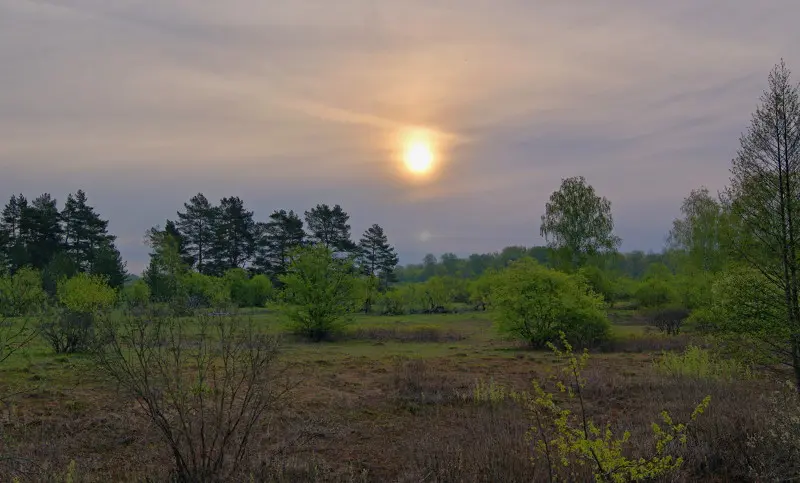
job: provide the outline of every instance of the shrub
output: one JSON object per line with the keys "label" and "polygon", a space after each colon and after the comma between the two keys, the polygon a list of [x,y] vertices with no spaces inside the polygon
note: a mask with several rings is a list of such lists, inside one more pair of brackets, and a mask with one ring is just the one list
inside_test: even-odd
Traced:
{"label": "shrub", "polygon": [[188,272],[180,277],[179,282],[179,292],[186,298],[189,308],[213,308],[220,309],[228,307],[231,302],[231,294],[226,282],[222,278],[209,276],[196,272]]}
{"label": "shrub", "polygon": [[127,286],[122,290],[122,298],[126,307],[130,309],[141,309],[145,307],[149,304],[151,296],[150,288],[144,280],[140,279]]}
{"label": "shrub", "polygon": [[656,278],[651,278],[642,282],[636,291],[634,295],[642,308],[658,308],[673,305],[679,302],[680,298],[677,292],[667,281]]}
{"label": "shrub", "polygon": [[650,311],[649,318],[652,325],[662,332],[668,335],[678,335],[684,322],[689,317],[689,310],[678,307],[673,308],[663,308]]}
{"label": "shrub", "polygon": [[601,296],[606,303],[611,303],[614,301],[617,290],[616,285],[601,269],[592,265],[591,265],[578,269],[578,275],[584,278],[589,288],[595,293]]}
{"label": "shrub", "polygon": [[255,331],[253,324],[235,317],[223,316],[202,316],[195,318],[169,318],[149,314],[100,325],[101,343],[94,354],[96,366],[121,387],[143,410],[142,415],[156,427],[174,460],[174,477],[170,481],[193,482],[242,481],[243,464],[248,460],[251,441],[269,431],[265,421],[276,411],[291,387],[277,363],[278,349],[276,340]]}
{"label": "shrub", "polygon": [[[684,458],[673,456],[677,446],[685,446],[687,442],[687,430],[707,408],[710,403],[710,395],[695,407],[688,424],[676,424],[666,410],[661,415],[664,425],[653,423],[652,428],[655,445],[655,455],[648,458],[627,456],[623,448],[629,444],[630,432],[625,430],[621,436],[616,436],[609,425],[597,426],[587,413],[584,393],[587,380],[583,374],[588,360],[587,351],[580,358],[574,355],[570,344],[562,332],[561,339],[564,350],[559,350],[551,342],[550,347],[559,359],[567,364],[562,369],[565,378],[553,377],[558,393],[566,393],[568,400],[574,403],[575,411],[567,408],[560,398],[555,397],[556,392],[547,392],[537,381],[533,381],[533,393],[515,396],[524,402],[530,413],[533,423],[528,434],[539,459],[548,468],[549,480],[553,481],[564,472],[570,472],[571,461],[591,468],[596,481],[611,482],[641,481],[665,476],[679,468]],[[574,480],[577,475],[572,474],[567,480]]]}
{"label": "shrub", "polygon": [[54,321],[42,323],[40,329],[42,335],[56,353],[70,353],[84,351],[89,349],[94,337],[94,323],[115,305],[117,297],[116,291],[107,285],[103,277],[80,273],[74,277],[67,279],[62,279],[57,286],[57,297],[61,307],[52,316]]}
{"label": "shrub", "polygon": [[22,268],[12,276],[0,276],[0,315],[9,317],[29,315],[42,309],[47,297],[42,287],[42,279],[39,271],[29,268]]}
{"label": "shrub", "polygon": [[294,333],[314,341],[320,341],[340,331],[349,322],[351,315],[357,308],[360,298],[356,291],[356,276],[351,261],[335,258],[330,250],[322,245],[296,250],[293,254],[286,274],[279,277],[284,286],[283,303],[279,306],[289,323],[289,327]]}
{"label": "shrub", "polygon": [[610,333],[610,325],[604,310],[601,298],[588,289],[581,278],[571,276],[542,266],[532,259],[522,259],[514,262],[495,277],[491,293],[491,304],[494,309],[498,330],[524,341],[535,347],[543,347],[546,343],[557,339],[560,331],[566,333],[568,339],[582,346],[589,346],[607,339]]}
{"label": "shrub", "polygon": [[750,368],[733,359],[715,357],[712,351],[691,345],[681,354],[665,352],[660,359],[655,362],[655,366],[659,372],[672,376],[680,376],[704,379],[717,379],[722,380],[749,379],[753,377]]}

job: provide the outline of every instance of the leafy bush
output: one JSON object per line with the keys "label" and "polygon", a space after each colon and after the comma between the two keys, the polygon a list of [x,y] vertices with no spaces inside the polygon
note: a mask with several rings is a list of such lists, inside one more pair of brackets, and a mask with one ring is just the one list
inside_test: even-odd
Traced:
{"label": "leafy bush", "polygon": [[188,272],[180,277],[179,282],[179,292],[186,297],[186,301],[190,308],[225,308],[229,306],[231,302],[231,296],[230,291],[226,283],[222,278],[205,275],[197,272]]}
{"label": "leafy bush", "polygon": [[491,304],[494,309],[498,330],[524,341],[535,347],[543,347],[546,343],[557,339],[559,332],[564,332],[569,340],[583,346],[593,345],[607,339],[610,333],[610,324],[605,313],[601,298],[589,290],[582,278],[573,276],[541,266],[533,259],[522,259],[514,262],[495,277],[491,292]]}
{"label": "leafy bush", "polygon": [[[267,276],[262,274],[256,275],[251,278],[245,269],[235,268],[227,271],[223,277],[224,284],[227,286],[229,294],[227,298],[223,296],[217,298],[216,300],[223,303],[228,300],[238,307],[264,307],[273,294],[273,284]],[[213,294],[210,300],[214,300]]]}
{"label": "leafy bush", "polygon": [[351,261],[335,258],[330,250],[323,246],[316,246],[293,251],[287,273],[279,277],[284,286],[281,308],[284,315],[288,320],[290,329],[297,334],[314,341],[320,341],[339,331],[349,322],[351,314],[357,309],[360,298],[356,290],[356,277]]}
{"label": "leafy bush", "polygon": [[696,346],[690,345],[683,354],[668,352],[664,353],[661,358],[654,363],[658,371],[671,376],[680,376],[704,379],[716,379],[723,380],[748,379],[754,376],[748,367],[733,359],[721,358],[717,357],[708,350]]}
{"label": "leafy bush", "polygon": [[130,309],[141,309],[145,307],[149,304],[151,296],[150,288],[144,280],[139,279],[127,286],[122,291],[122,299],[126,307]]}
{"label": "leafy bush", "polygon": [[593,292],[601,296],[606,303],[610,303],[614,301],[617,292],[616,285],[612,279],[608,277],[606,273],[598,267],[591,265],[580,268],[578,271],[578,275],[584,278],[587,284]]}
{"label": "leafy bush", "polygon": [[88,350],[94,338],[94,323],[115,305],[117,297],[116,291],[107,285],[103,277],[80,273],[70,279],[62,279],[57,286],[57,297],[61,307],[53,316],[53,321],[43,323],[40,328],[42,335],[56,353],[70,353]]}
{"label": "leafy bush", "polygon": [[39,271],[29,268],[22,268],[12,276],[0,276],[0,315],[10,317],[27,315],[40,311],[43,307],[47,297],[42,287],[42,278]]}
{"label": "leafy bush", "polygon": [[679,302],[680,298],[678,292],[665,280],[655,278],[651,278],[642,282],[636,291],[634,295],[642,308],[658,308],[673,305]]}

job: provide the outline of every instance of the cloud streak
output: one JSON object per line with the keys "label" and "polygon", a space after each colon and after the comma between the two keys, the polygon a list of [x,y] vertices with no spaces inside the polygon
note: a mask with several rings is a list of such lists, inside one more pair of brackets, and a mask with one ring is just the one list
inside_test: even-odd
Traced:
{"label": "cloud streak", "polygon": [[[67,193],[83,187],[120,237],[123,253],[136,271],[146,262],[146,248],[138,244],[145,229],[173,215],[184,200],[201,190],[212,198],[240,194],[263,219],[275,208],[306,209],[318,202],[341,203],[352,215],[356,233],[375,222],[382,223],[406,262],[429,253],[497,250],[510,243],[538,244],[538,220],[546,200],[564,176],[583,175],[611,200],[625,249],[659,249],[683,196],[702,183],[715,190],[726,182],[728,164],[772,65],[783,55],[790,65],[800,65],[793,48],[800,39],[792,21],[800,12],[797,2],[708,1],[571,3],[470,0],[451,2],[341,0],[333,4],[304,0],[290,2],[175,0],[157,2],[88,0],[0,0],[0,196],[47,191],[63,199]],[[429,183],[413,183],[398,172],[398,148],[404,131],[419,125],[435,131],[441,146],[442,169]]]}

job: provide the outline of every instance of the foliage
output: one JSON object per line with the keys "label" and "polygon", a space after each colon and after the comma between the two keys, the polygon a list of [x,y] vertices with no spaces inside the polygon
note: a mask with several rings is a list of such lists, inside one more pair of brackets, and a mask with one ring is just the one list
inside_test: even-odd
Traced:
{"label": "foliage", "polygon": [[634,296],[642,308],[661,308],[676,304],[680,298],[677,292],[668,281],[657,278],[649,278],[642,282],[637,289]]}
{"label": "foliage", "polygon": [[290,260],[290,252],[298,247],[303,246],[306,235],[303,229],[303,222],[294,211],[276,210],[271,214],[267,223],[257,223],[257,241],[255,267],[262,273],[270,273],[276,277],[285,273]]}
{"label": "foliage", "polygon": [[114,381],[142,408],[144,417],[156,427],[173,458],[175,481],[228,481],[241,476],[241,466],[249,455],[249,448],[253,440],[268,430],[265,423],[278,408],[289,388],[277,365],[277,341],[255,331],[253,324],[235,317],[207,316],[192,319],[180,318],[175,319],[149,314],[103,325],[100,332],[102,343],[94,355],[97,366]]}
{"label": "foliage", "polygon": [[494,277],[491,292],[491,304],[494,310],[498,329],[539,348],[549,342],[557,339],[559,332],[564,331],[570,340],[582,345],[593,345],[609,337],[610,325],[605,313],[601,298],[587,289],[583,279],[547,268],[530,259],[522,259],[514,263]]}
{"label": "foliage", "polygon": [[267,276],[262,274],[258,274],[251,277],[245,269],[237,268],[227,270],[223,278],[224,284],[227,288],[229,293],[228,299],[235,305],[239,307],[264,307],[273,295],[274,291],[273,284]]}
{"label": "foliage", "polygon": [[357,246],[352,241],[350,235],[349,215],[338,204],[332,207],[326,204],[319,204],[310,210],[305,212],[305,220],[309,231],[308,237],[312,243],[320,244],[329,249],[335,254],[350,254],[355,252]]}
{"label": "foliage", "polygon": [[595,293],[601,296],[606,303],[610,303],[614,301],[616,297],[617,289],[616,285],[612,279],[603,270],[596,266],[592,265],[588,265],[580,268],[578,271],[578,275],[584,278],[588,286]]}
{"label": "foliage", "polygon": [[374,224],[370,228],[366,230],[359,243],[358,248],[358,262],[363,273],[377,278],[379,282],[378,286],[379,290],[386,290],[390,284],[396,280],[395,269],[398,263],[398,257],[393,247],[388,243],[388,239],[383,230],[378,224]]}
{"label": "foliage", "polygon": [[79,273],[75,277],[61,280],[57,287],[57,298],[61,307],[53,313],[49,314],[40,326],[41,335],[50,345],[56,353],[74,353],[88,350],[93,342],[95,325],[115,305],[117,298],[117,292],[107,285],[103,277]]}
{"label": "foliage", "polygon": [[629,441],[630,432],[626,431],[620,436],[616,436],[608,423],[604,427],[598,426],[588,416],[584,398],[586,379],[583,374],[588,360],[588,352],[584,352],[579,358],[574,355],[566,337],[562,332],[561,337],[562,351],[551,343],[548,344],[559,359],[567,364],[562,368],[564,378],[554,378],[558,392],[568,395],[568,400],[577,405],[577,413],[566,407],[555,397],[555,393],[546,391],[537,381],[533,381],[533,395],[523,395],[522,399],[530,412],[533,423],[528,435],[537,453],[546,462],[550,481],[555,481],[560,471],[569,471],[570,465],[591,466],[596,481],[609,482],[637,481],[665,476],[682,466],[683,459],[672,454],[676,446],[686,446],[688,428],[709,407],[711,397],[707,397],[695,408],[688,424],[676,423],[666,411],[662,412],[663,425],[653,423],[652,427],[655,444],[655,456],[634,458],[626,457],[623,450]]}
{"label": "foliage", "polygon": [[668,243],[671,249],[680,251],[685,257],[687,263],[700,271],[709,272],[716,272],[723,268],[729,248],[727,244],[728,226],[728,217],[724,206],[716,199],[711,197],[709,191],[706,187],[694,190],[685,198],[681,207],[682,218],[674,220],[672,229],[669,234]]}
{"label": "foliage", "polygon": [[60,304],[70,311],[77,314],[92,314],[110,309],[115,305],[117,296],[116,291],[107,285],[103,277],[80,273],[73,277],[60,281],[57,287],[57,297]]}
{"label": "foliage", "polygon": [[185,212],[178,212],[178,220],[176,225],[182,236],[186,252],[191,258],[190,268],[195,268],[202,273],[207,273],[209,269],[209,263],[213,261],[211,257],[212,244],[215,239],[215,228],[219,215],[219,209],[211,204],[201,192],[190,199],[188,203],[184,203]]}
{"label": "foliage", "polygon": [[598,254],[617,251],[621,239],[613,234],[614,224],[609,201],[596,195],[593,187],[582,177],[563,178],[560,189],[551,195],[541,219],[541,235],[548,241],[548,245],[555,250],[568,268],[574,269],[584,265],[587,259]]}
{"label": "foliage", "polygon": [[255,222],[253,218],[254,213],[246,209],[243,201],[238,197],[221,198],[219,206],[215,208],[217,215],[213,225],[214,236],[209,253],[209,271],[216,275],[220,275],[231,269],[244,267],[253,257],[255,253]]}
{"label": "foliage", "polygon": [[130,309],[141,309],[145,307],[149,304],[151,297],[150,288],[144,280],[140,279],[123,288],[121,293],[124,304]]}
{"label": "foliage", "polygon": [[41,311],[46,300],[46,295],[42,287],[42,280],[40,272],[31,268],[22,268],[12,276],[0,276],[0,315],[9,317],[29,315]]}
{"label": "foliage", "polygon": [[320,341],[339,331],[349,320],[350,316],[357,308],[359,295],[356,291],[356,278],[352,264],[349,260],[336,258],[331,250],[322,245],[299,249],[293,253],[287,273],[281,276],[280,280],[284,286],[282,312],[289,322],[292,331],[311,340]]}
{"label": "foliage", "polygon": [[230,304],[231,300],[231,293],[224,279],[192,271],[185,274],[179,280],[180,291],[188,298],[189,306],[194,308],[205,307],[209,307],[219,309],[227,308]]}
{"label": "foliage", "polygon": [[661,357],[654,364],[658,371],[671,376],[679,376],[705,379],[732,380],[753,378],[750,368],[734,359],[720,358],[708,350],[691,344],[682,354],[671,352],[664,352]]}
{"label": "foliage", "polygon": [[800,152],[797,148],[800,142],[800,88],[790,80],[791,73],[782,60],[770,73],[767,87],[745,133],[740,138],[740,148],[732,162],[730,185],[724,194],[723,200],[731,214],[735,227],[732,243],[737,259],[760,274],[762,286],[754,286],[742,277],[740,288],[745,289],[765,313],[759,317],[752,309],[747,293],[738,292],[746,297],[738,302],[728,296],[727,313],[735,320],[742,319],[741,328],[728,327],[739,332],[752,331],[759,340],[780,349],[769,350],[769,354],[781,353],[781,359],[793,368],[797,384],[800,388],[800,274],[800,256],[798,244],[800,240]]}
{"label": "foliage", "polygon": [[494,270],[485,273],[476,279],[472,280],[468,283],[469,301],[476,308],[474,309],[486,310],[490,300],[492,280],[495,274]]}

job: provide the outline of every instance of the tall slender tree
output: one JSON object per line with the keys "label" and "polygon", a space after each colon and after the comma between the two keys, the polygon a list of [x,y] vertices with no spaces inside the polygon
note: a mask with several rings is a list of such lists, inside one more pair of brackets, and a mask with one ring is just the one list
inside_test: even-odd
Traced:
{"label": "tall slender tree", "polygon": [[692,190],[682,203],[681,210],[682,217],[674,220],[672,228],[668,236],[667,243],[669,248],[683,254],[691,267],[704,271],[714,272],[720,270],[725,263],[727,226],[727,214],[719,200],[711,196],[707,188],[701,187],[700,189]]}
{"label": "tall slender tree", "polygon": [[297,248],[303,246],[305,239],[305,233],[303,229],[303,221],[294,211],[276,210],[270,216],[269,222],[259,224],[259,232],[258,251],[255,264],[259,272],[271,274],[277,281],[281,275],[285,274],[290,262],[290,254]]}
{"label": "tall slender tree", "polygon": [[23,232],[23,219],[28,208],[28,203],[26,198],[21,194],[17,195],[13,195],[2,211],[2,217],[0,220],[0,230],[3,234],[6,269],[13,273],[28,263],[28,254],[26,244],[26,238]]}
{"label": "tall slender tree", "polygon": [[212,247],[213,271],[217,276],[221,275],[231,268],[243,268],[253,258],[255,245],[255,223],[253,219],[253,212],[246,209],[242,200],[237,197],[222,198],[218,210],[217,222],[215,226],[215,238]]}
{"label": "tall slender tree", "polygon": [[349,216],[338,204],[332,208],[326,204],[318,204],[313,209],[305,212],[305,219],[309,231],[308,236],[312,243],[321,244],[338,255],[346,255],[353,254],[357,247],[351,239]]}
{"label": "tall slender tree", "polygon": [[[759,278],[742,276],[738,280],[750,294],[747,298],[765,303],[755,312],[752,304],[740,300],[741,312],[724,317],[724,329],[746,334],[759,341],[781,362],[793,368],[798,390],[800,391],[800,293],[798,247],[800,240],[800,88],[790,80],[790,71],[782,60],[770,73],[767,88],[746,132],[740,139],[740,148],[732,163],[730,185],[722,198],[731,211],[736,227],[736,239],[732,245],[738,258],[759,274]],[[776,297],[765,297],[771,293]]]}
{"label": "tall slender tree", "polygon": [[379,281],[379,289],[385,290],[391,282],[396,281],[395,270],[399,260],[394,248],[389,244],[388,239],[382,228],[378,224],[374,224],[366,230],[359,243],[359,264],[363,272],[369,276],[376,277]]}
{"label": "tall slender tree", "polygon": [[185,212],[177,212],[178,218],[177,226],[182,236],[187,253],[192,256],[192,266],[202,273],[209,273],[209,262],[214,262],[210,257],[216,233],[216,226],[219,210],[209,202],[201,192],[190,199],[189,203],[184,203]]}

